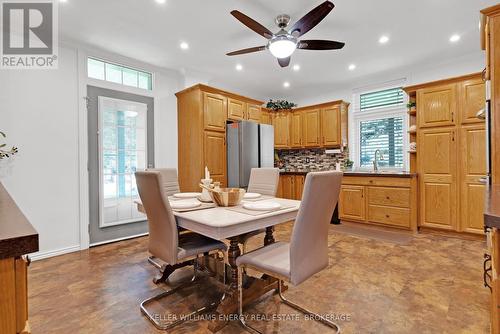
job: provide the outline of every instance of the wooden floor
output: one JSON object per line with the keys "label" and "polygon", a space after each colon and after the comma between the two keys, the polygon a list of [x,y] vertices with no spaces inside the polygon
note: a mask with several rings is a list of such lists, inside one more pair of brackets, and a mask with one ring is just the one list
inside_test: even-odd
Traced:
{"label": "wooden floor", "polygon": [[[297,287],[290,287],[286,295],[290,300],[297,301],[322,314],[344,316],[344,320],[338,321],[344,333],[489,333],[489,292],[482,284],[483,242],[457,239],[421,233],[406,245],[335,233],[330,229],[329,237],[330,263],[328,268]],[[139,302],[155,294],[160,289],[151,282],[156,269],[147,262],[147,238],[139,238],[32,263],[29,272],[30,291],[29,295],[31,328],[34,334],[83,333],[160,333],[139,312]],[[248,321],[265,333],[327,333],[327,329],[310,320]],[[269,294],[247,310],[251,314],[287,314],[296,315],[294,310],[280,303],[277,296]],[[170,333],[207,333],[207,321],[202,320],[182,325]],[[276,234],[278,240],[289,240],[290,225],[279,228]],[[220,333],[245,333],[236,323],[232,323]],[[173,275],[172,284],[182,281],[191,272],[187,269]],[[201,288],[213,289],[208,283]],[[190,299],[181,302],[188,304]]]}

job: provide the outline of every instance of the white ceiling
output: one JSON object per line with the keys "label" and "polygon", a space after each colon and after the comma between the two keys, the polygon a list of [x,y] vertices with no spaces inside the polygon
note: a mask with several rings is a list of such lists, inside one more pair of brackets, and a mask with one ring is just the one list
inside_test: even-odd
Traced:
{"label": "white ceiling", "polygon": [[[262,99],[276,96],[289,95],[291,91],[304,91],[313,87],[342,85],[381,73],[425,63],[440,64],[450,59],[479,51],[479,10],[497,3],[499,0],[334,0],[335,8],[316,28],[304,35],[302,39],[329,39],[346,42],[345,48],[338,51],[315,51],[299,50],[293,55],[291,65],[300,63],[301,71],[293,72],[292,66],[282,69],[267,51],[242,56],[228,57],[224,53],[243,48],[264,45],[266,40],[244,26],[230,15],[230,10],[237,9],[258,21],[273,31],[278,30],[273,21],[277,14],[286,13],[290,15],[292,23],[323,1],[289,0],[211,0],[166,0],[166,4],[159,4],[154,0],[70,0],[60,4],[60,34],[63,39],[77,41],[161,67],[204,72],[210,80],[236,91]],[[452,34],[460,34],[462,38],[457,44],[450,44],[449,39]],[[385,45],[379,45],[378,40],[381,35],[388,35],[391,40]],[[180,41],[187,41],[191,47],[186,51],[179,49]],[[290,81],[291,87],[286,92],[282,85],[284,81]],[[235,70],[236,63],[242,64],[245,69],[239,73]],[[354,62],[358,68],[354,71],[348,71],[347,66]]]}

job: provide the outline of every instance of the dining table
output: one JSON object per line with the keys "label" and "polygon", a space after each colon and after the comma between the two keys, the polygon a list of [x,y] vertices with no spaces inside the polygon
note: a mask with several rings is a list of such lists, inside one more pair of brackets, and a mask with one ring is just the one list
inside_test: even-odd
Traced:
{"label": "dining table", "polygon": [[[241,203],[236,207],[223,207],[219,206],[182,212],[173,210],[178,226],[183,228],[220,241],[229,240],[229,246],[227,254],[230,274],[230,278],[226,290],[226,296],[218,306],[216,310],[216,316],[212,318],[209,328],[213,333],[222,329],[237,311],[238,307],[238,273],[236,260],[241,254],[240,244],[244,241],[249,233],[265,229],[264,240],[264,246],[274,243],[274,226],[289,222],[294,221],[298,213],[301,201],[296,200],[277,198],[266,198],[259,202],[269,201],[280,203],[280,209],[253,213],[245,211]],[[278,290],[278,279],[264,275],[260,277],[247,277],[243,292],[243,305],[249,304],[271,290]],[[136,203],[139,212],[146,213],[139,199]]]}

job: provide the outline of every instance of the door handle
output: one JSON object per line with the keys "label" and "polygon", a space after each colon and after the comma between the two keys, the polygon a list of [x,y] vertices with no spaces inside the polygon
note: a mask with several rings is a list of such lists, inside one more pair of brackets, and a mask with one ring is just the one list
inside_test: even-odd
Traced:
{"label": "door handle", "polygon": [[481,177],[476,181],[483,184],[487,184],[488,182],[488,177],[484,176],[486,177]]}

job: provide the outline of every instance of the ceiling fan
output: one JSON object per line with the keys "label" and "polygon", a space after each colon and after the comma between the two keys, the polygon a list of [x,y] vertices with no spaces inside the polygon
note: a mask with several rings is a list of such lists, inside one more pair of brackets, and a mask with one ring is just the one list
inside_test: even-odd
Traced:
{"label": "ceiling fan", "polygon": [[280,29],[275,35],[268,29],[259,23],[237,10],[233,10],[231,14],[242,23],[249,28],[269,40],[267,45],[249,48],[227,53],[228,56],[232,56],[262,51],[268,49],[272,55],[276,57],[281,67],[287,67],[290,63],[291,56],[296,49],[311,50],[327,50],[342,49],[346,43],[326,40],[299,40],[298,38],[308,32],[324,19],[330,12],[334,8],[334,4],[330,1],[326,1],[312,10],[293,25],[290,29],[286,29],[290,21],[290,16],[285,14],[277,16],[275,21]]}

